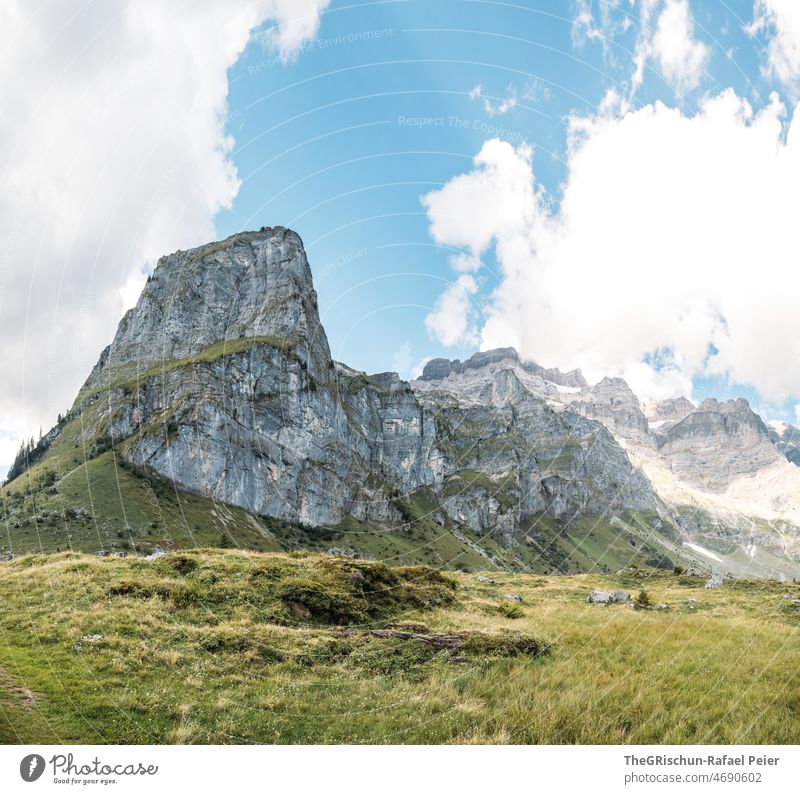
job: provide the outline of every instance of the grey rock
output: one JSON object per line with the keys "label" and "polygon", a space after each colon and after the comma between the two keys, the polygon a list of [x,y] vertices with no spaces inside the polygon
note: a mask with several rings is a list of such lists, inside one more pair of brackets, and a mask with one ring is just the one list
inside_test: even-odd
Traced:
{"label": "grey rock", "polygon": [[598,590],[593,590],[587,597],[587,603],[601,603],[605,604],[613,602],[613,594],[606,591]]}
{"label": "grey rock", "polygon": [[633,440],[645,445],[655,445],[649,433],[648,421],[641,408],[639,400],[624,380],[617,378],[604,378],[593,387],[571,396],[564,396],[570,410],[578,412],[587,417],[601,422],[623,438]]}
{"label": "grey rock", "polygon": [[800,429],[786,422],[770,422],[768,425],[768,433],[771,440],[780,453],[784,455],[786,459],[797,466],[800,466]]}
{"label": "grey rock", "polygon": [[503,596],[504,599],[516,602],[522,602],[523,600],[522,596],[518,594],[507,594]]}
{"label": "grey rock", "polygon": [[737,478],[750,475],[780,459],[780,454],[771,440],[766,426],[759,416],[752,411],[747,401],[742,398],[723,402],[710,398],[705,400],[698,409],[670,428],[659,442],[659,451],[671,468],[682,480],[711,491],[721,491]]}
{"label": "grey rock", "polygon": [[633,596],[629,593],[624,591],[616,591],[611,594],[611,601],[616,602],[626,602],[631,600]]}
{"label": "grey rock", "polygon": [[724,582],[723,578],[715,575],[712,575],[710,579],[704,584],[705,589],[714,589],[722,587]]}

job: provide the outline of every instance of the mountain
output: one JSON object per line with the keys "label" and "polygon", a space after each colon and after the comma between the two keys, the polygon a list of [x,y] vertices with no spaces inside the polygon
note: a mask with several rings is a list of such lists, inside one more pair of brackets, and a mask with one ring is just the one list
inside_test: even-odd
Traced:
{"label": "mountain", "polygon": [[773,421],[768,424],[768,432],[772,441],[780,452],[791,462],[800,467],[800,430],[788,423],[780,421]]}
{"label": "mountain", "polygon": [[644,407],[623,380],[606,378],[592,387],[578,370],[565,372],[524,361],[510,348],[478,353],[464,362],[433,359],[412,384],[391,373],[369,375],[332,360],[302,242],[295,232],[275,226],[163,257],[65,416],[34,448],[23,450],[2,498],[12,550],[65,548],[154,550],[158,547],[231,543],[264,550],[305,548],[473,569],[483,567],[558,573],[639,565],[696,565],[761,575],[794,575],[796,563],[800,470],[786,461],[767,428],[743,400],[729,403],[674,401]]}

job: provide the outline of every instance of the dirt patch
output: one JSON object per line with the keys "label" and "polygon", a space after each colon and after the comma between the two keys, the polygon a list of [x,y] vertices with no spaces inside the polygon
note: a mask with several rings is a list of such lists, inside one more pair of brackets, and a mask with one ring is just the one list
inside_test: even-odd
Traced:
{"label": "dirt patch", "polygon": [[0,666],[0,700],[10,705],[20,705],[26,708],[34,707],[38,701],[39,695],[18,682],[6,669]]}

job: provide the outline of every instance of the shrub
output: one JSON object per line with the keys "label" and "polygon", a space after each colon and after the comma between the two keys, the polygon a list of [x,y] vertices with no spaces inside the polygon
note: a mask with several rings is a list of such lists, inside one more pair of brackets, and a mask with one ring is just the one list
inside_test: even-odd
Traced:
{"label": "shrub", "polygon": [[511,619],[517,619],[523,617],[524,611],[518,603],[508,602],[504,602],[496,607],[496,611],[500,616]]}
{"label": "shrub", "polygon": [[170,554],[161,558],[159,562],[159,566],[175,572],[183,576],[187,575],[197,569],[199,564],[195,558],[186,555],[178,554]]}
{"label": "shrub", "polygon": [[354,622],[364,617],[363,608],[346,592],[339,591],[318,580],[293,577],[283,581],[277,590],[277,596],[289,610],[293,617],[310,621],[341,625]]}
{"label": "shrub", "polygon": [[652,606],[652,601],[649,595],[646,590],[641,590],[635,599],[635,603],[640,607],[648,607]]}

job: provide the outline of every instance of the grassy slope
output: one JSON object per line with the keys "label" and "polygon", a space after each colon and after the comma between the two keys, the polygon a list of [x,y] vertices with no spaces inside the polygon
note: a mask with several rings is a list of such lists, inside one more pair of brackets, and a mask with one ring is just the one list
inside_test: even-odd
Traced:
{"label": "grassy slope", "polygon": [[[333,560],[302,553],[291,555],[206,550],[170,555],[156,562],[65,554],[23,557],[0,568],[0,742],[553,742],[797,743],[800,739],[800,672],[795,661],[800,650],[800,613],[783,592],[800,595],[800,587],[769,582],[728,582],[719,590],[704,591],[701,580],[660,572],[562,577],[491,573],[496,583],[479,583],[475,574],[446,574]],[[365,627],[398,620],[423,622],[433,631],[476,631],[478,640],[459,662],[418,642],[377,638],[327,627],[332,622]],[[655,603],[670,603],[669,611],[586,604],[586,593],[593,588],[647,590]],[[507,632],[548,642],[551,652],[541,657],[505,654]],[[502,598],[510,592],[524,596],[520,606]]]}

